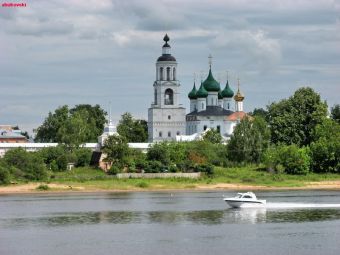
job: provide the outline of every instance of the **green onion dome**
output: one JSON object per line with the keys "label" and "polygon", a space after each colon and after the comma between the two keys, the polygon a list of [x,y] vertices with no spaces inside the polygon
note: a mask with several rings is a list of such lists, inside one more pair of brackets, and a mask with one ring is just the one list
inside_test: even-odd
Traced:
{"label": "green onion dome", "polygon": [[199,98],[204,98],[208,96],[208,93],[206,89],[204,87],[202,82],[201,85],[199,89],[196,93],[196,97]]}
{"label": "green onion dome", "polygon": [[222,91],[221,94],[223,98],[232,98],[234,96],[234,92],[232,90],[229,85],[229,84],[228,80],[225,87]]}
{"label": "green onion dome", "polygon": [[218,99],[223,99],[223,97],[221,93],[221,91],[219,91],[218,94]]}
{"label": "green onion dome", "polygon": [[188,98],[193,100],[196,99],[197,99],[196,92],[197,94],[197,90],[195,84],[195,82],[193,88],[190,92],[189,91]]}
{"label": "green onion dome", "polygon": [[207,91],[211,91],[212,93],[212,91],[216,92],[220,91],[220,85],[214,78],[211,71],[211,67],[209,70],[209,74],[205,81],[203,83],[204,87]]}

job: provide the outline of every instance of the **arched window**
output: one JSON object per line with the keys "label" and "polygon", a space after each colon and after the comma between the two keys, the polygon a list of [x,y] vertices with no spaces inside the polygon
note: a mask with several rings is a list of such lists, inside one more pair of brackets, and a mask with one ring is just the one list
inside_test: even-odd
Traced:
{"label": "arched window", "polygon": [[171,132],[169,130],[168,135],[168,137],[171,137]]}
{"label": "arched window", "polygon": [[162,131],[159,132],[159,137],[162,137]]}
{"label": "arched window", "polygon": [[227,108],[230,109],[230,104],[229,102]]}
{"label": "arched window", "polygon": [[217,128],[217,132],[220,133],[221,133],[220,125],[218,125]]}
{"label": "arched window", "polygon": [[168,88],[168,89],[165,90],[164,100],[164,104],[167,105],[173,105],[173,90]]}
{"label": "arched window", "polygon": [[178,137],[180,135],[180,131],[177,131],[176,135],[177,134]]}
{"label": "arched window", "polygon": [[176,80],[176,68],[173,68],[173,80]]}
{"label": "arched window", "polygon": [[154,89],[154,104],[157,104],[157,91],[158,90]]}
{"label": "arched window", "polygon": [[170,81],[170,67],[167,67],[166,71],[167,73],[167,80]]}
{"label": "arched window", "polygon": [[163,67],[160,67],[160,80],[163,80]]}
{"label": "arched window", "polygon": [[168,120],[171,120],[171,115],[168,115]]}
{"label": "arched window", "polygon": [[202,101],[202,111],[204,108],[204,103]]}
{"label": "arched window", "polygon": [[207,128],[206,124],[205,126],[204,124],[203,130],[205,131]]}

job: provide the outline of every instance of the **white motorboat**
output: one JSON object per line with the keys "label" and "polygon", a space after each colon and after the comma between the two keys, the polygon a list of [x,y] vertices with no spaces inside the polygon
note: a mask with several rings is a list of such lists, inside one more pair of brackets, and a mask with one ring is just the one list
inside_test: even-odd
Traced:
{"label": "white motorboat", "polygon": [[266,205],[266,200],[258,200],[256,196],[253,192],[247,192],[245,193],[236,193],[238,194],[234,197],[230,198],[224,198],[223,200],[228,203],[228,205],[234,208],[253,207],[262,207]]}

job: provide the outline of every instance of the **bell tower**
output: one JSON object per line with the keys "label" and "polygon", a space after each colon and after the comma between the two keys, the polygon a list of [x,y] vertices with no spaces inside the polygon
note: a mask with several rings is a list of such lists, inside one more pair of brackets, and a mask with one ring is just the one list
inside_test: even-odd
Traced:
{"label": "bell tower", "polygon": [[170,37],[166,34],[163,39],[164,43],[162,47],[162,55],[157,59],[156,66],[156,79],[153,85],[154,98],[150,108],[148,110],[148,132],[149,142],[162,141],[168,141],[175,140],[177,135],[185,135],[185,110],[179,102],[179,94],[180,84],[177,78],[177,62],[175,57],[171,55],[171,46],[169,45]]}

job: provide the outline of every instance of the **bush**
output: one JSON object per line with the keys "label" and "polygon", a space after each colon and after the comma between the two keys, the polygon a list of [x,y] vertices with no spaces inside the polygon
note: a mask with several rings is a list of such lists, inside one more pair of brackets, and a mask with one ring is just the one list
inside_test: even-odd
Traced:
{"label": "bush", "polygon": [[[32,152],[28,152],[21,148],[17,148],[7,152],[4,157],[5,162],[10,168],[12,174],[16,177],[22,177],[28,180],[42,180],[46,179],[48,175],[45,165],[41,156],[37,153]],[[16,176],[17,173],[20,176]]]}
{"label": "bush", "polygon": [[10,182],[10,174],[6,167],[7,166],[4,166],[0,165],[0,184],[9,184]]}
{"label": "bush", "polygon": [[39,185],[36,189],[38,190],[45,191],[50,189],[48,185],[44,184]]}
{"label": "bush", "polygon": [[340,141],[337,139],[331,140],[333,139],[327,139],[321,138],[316,142],[312,143],[310,147],[312,162],[312,169],[314,172],[323,173],[331,172],[332,173],[340,173]]}
{"label": "bush", "polygon": [[91,160],[92,152],[90,149],[84,148],[79,148],[74,151],[76,158],[76,166],[79,167],[87,166],[89,165]]}
{"label": "bush", "polygon": [[208,177],[212,177],[214,174],[214,167],[212,165],[208,164],[203,164],[205,165],[197,165],[195,169],[196,169],[197,172],[201,172],[206,174]]}
{"label": "bush", "polygon": [[120,173],[120,168],[116,165],[112,165],[108,172],[106,172],[110,175],[118,175],[116,174]]}
{"label": "bush", "polygon": [[162,163],[163,162],[157,161],[149,161],[147,165],[145,169],[144,169],[146,173],[158,173],[163,171],[164,167]]}
{"label": "bush", "polygon": [[310,157],[308,153],[308,148],[299,148],[295,145],[290,145],[288,146],[279,146],[270,148],[265,152],[264,157],[264,161],[266,165],[268,170],[274,169],[277,173],[283,171],[288,174],[307,174],[309,170],[310,164]]}

